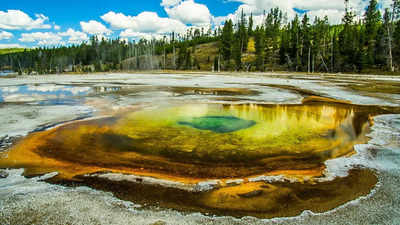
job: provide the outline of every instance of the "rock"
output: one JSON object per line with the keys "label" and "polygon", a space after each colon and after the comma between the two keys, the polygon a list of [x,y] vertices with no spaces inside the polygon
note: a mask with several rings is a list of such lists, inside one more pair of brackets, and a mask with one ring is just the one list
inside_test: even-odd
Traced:
{"label": "rock", "polygon": [[8,135],[5,136],[1,137],[0,138],[0,143],[7,139]]}
{"label": "rock", "polygon": [[263,190],[254,190],[256,191],[252,191],[247,193],[242,194],[238,194],[238,196],[245,198],[250,198],[257,197],[263,194]]}
{"label": "rock", "polygon": [[202,192],[211,190],[221,186],[221,184],[219,180],[210,180],[208,181],[200,182],[196,184],[193,188],[193,191],[196,192]]}
{"label": "rock", "polygon": [[242,179],[237,179],[235,180],[228,180],[225,182],[227,186],[235,186],[240,184],[244,182],[244,180]]}
{"label": "rock", "polygon": [[7,136],[0,137],[0,152],[4,151],[11,147],[13,143],[17,142],[22,136],[13,136],[13,137],[6,135]]}
{"label": "rock", "polygon": [[9,175],[6,171],[2,170],[0,170],[0,179],[3,179],[8,177]]}

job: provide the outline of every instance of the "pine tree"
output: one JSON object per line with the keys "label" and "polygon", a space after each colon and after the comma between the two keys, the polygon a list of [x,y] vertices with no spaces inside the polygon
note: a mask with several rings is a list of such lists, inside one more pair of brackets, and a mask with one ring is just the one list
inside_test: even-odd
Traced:
{"label": "pine tree", "polygon": [[[74,71],[104,71],[124,69],[147,69],[156,68],[160,63],[154,59],[164,60],[160,67],[165,67],[167,61],[167,55],[172,55],[169,67],[176,69],[191,69],[199,67],[199,59],[195,57],[196,48],[200,49],[204,43],[218,42],[219,47],[218,56],[210,55],[207,60],[207,64],[211,64],[214,57],[215,70],[221,67],[221,60],[224,69],[228,70],[233,69],[239,70],[243,69],[242,56],[246,53],[249,37],[254,37],[255,45],[255,57],[254,61],[249,62],[253,57],[246,57],[246,64],[254,64],[258,70],[264,70],[265,66],[273,68],[278,64],[283,65],[287,64],[289,68],[298,71],[329,71],[333,72],[350,71],[364,72],[371,69],[395,71],[400,63],[400,0],[394,0],[391,8],[385,10],[384,18],[380,17],[377,0],[369,0],[369,5],[362,20],[355,21],[354,14],[349,6],[349,0],[345,0],[345,14],[340,25],[330,25],[327,18],[315,18],[314,23],[310,25],[310,19],[306,13],[301,20],[297,14],[294,19],[287,24],[285,17],[279,9],[275,8],[270,10],[262,26],[253,29],[253,15],[247,18],[243,11],[239,20],[235,26],[231,20],[226,21],[222,29],[218,27],[213,32],[210,28],[206,33],[203,29],[190,29],[184,34],[172,34],[169,42],[165,40],[141,40],[137,42],[125,42],[118,39],[100,39],[93,35],[88,42],[72,46],[50,47],[43,47],[19,53],[0,55],[0,68],[10,68],[21,73],[30,73],[34,71],[41,73],[55,73],[62,72],[67,66],[72,65]],[[176,47],[180,53],[175,57]]]}
{"label": "pine tree", "polygon": [[191,51],[189,50],[187,50],[185,60],[185,67],[183,67],[187,70],[191,70],[192,68],[192,64],[193,66],[192,62]]}
{"label": "pine tree", "polygon": [[354,64],[354,60],[356,51],[356,45],[358,45],[358,41],[355,39],[354,35],[356,31],[355,29],[354,20],[355,15],[349,7],[349,0],[345,0],[345,14],[342,20],[343,24],[343,30],[339,33],[339,37],[340,55],[336,55],[336,65],[341,67],[336,69],[340,70],[352,70]]}
{"label": "pine tree", "polygon": [[282,65],[287,63],[289,67],[290,65],[290,59],[288,59],[288,54],[290,46],[289,32],[288,31],[286,25],[281,34],[281,37],[279,53],[279,64],[281,64]]}
{"label": "pine tree", "polygon": [[217,56],[216,58],[215,56],[214,61],[213,67],[214,71],[218,71],[219,65],[219,61]]}
{"label": "pine tree", "polygon": [[324,59],[326,54],[326,43],[329,39],[328,34],[329,36],[329,26],[328,19],[326,16],[323,20],[317,17],[314,20],[314,24],[312,28],[312,48],[311,52],[313,53],[313,57],[312,58],[315,66],[312,67],[319,69],[321,67],[323,67],[327,73],[329,70],[326,63]]}
{"label": "pine tree", "polygon": [[379,10],[378,9],[378,4],[377,0],[370,0],[369,5],[365,13],[364,17],[364,21],[366,29],[368,32],[366,34],[366,43],[368,50],[368,64],[370,65],[374,65],[375,63],[376,58],[375,49],[376,43],[376,39],[381,21],[381,15]]}
{"label": "pine tree", "polygon": [[248,35],[249,37],[254,35],[253,32],[254,21],[253,20],[253,14],[251,13],[249,20],[248,31]]}
{"label": "pine tree", "polygon": [[290,34],[290,53],[289,51],[290,59],[294,62],[293,65],[293,70],[298,71],[301,66],[300,49],[300,24],[298,15],[296,14],[295,18],[294,19],[291,23],[289,32]]}
{"label": "pine tree", "polygon": [[264,58],[265,42],[264,31],[263,27],[257,27],[255,31],[255,41],[256,59],[256,69],[259,71],[264,71]]}
{"label": "pine tree", "polygon": [[185,67],[187,65],[185,64],[187,61],[186,62],[187,58],[187,52],[188,52],[187,48],[187,44],[185,41],[180,47],[178,52],[178,56],[176,64],[178,69],[181,69]]}
{"label": "pine tree", "polygon": [[243,42],[241,41],[240,37],[237,36],[234,41],[232,52],[233,58],[235,62],[235,69],[236,71],[240,71],[242,68],[242,59],[241,61],[242,55],[242,46]]}
{"label": "pine tree", "polygon": [[339,65],[340,67],[340,52],[339,39],[337,31],[337,29],[334,29],[333,34],[331,38],[331,52],[330,63],[331,73],[334,72],[336,72],[340,70]]}
{"label": "pine tree", "polygon": [[229,62],[231,60],[232,54],[232,45],[234,37],[233,36],[233,25],[232,20],[229,20],[225,22],[222,32],[221,39],[221,50],[222,56],[224,60]]}
{"label": "pine tree", "polygon": [[387,69],[391,70],[390,60],[389,53],[391,50],[389,46],[391,45],[391,31],[390,33],[391,27],[391,13],[387,7],[384,12],[383,20],[383,24],[379,27],[377,34],[376,43],[376,60],[375,64],[382,68],[386,66],[388,68]]}
{"label": "pine tree", "polygon": [[240,48],[241,54],[247,51],[248,43],[249,38],[248,37],[247,23],[246,16],[242,10],[241,14],[241,18],[239,23],[238,26],[238,33],[240,44]]}
{"label": "pine tree", "polygon": [[365,33],[368,32],[365,30],[365,26],[362,26],[361,24],[358,26],[360,30],[356,33],[358,34],[355,38],[357,42],[357,47],[355,48],[354,59],[352,60],[356,66],[357,70],[356,72],[362,72],[362,70],[368,67],[368,53],[367,48],[364,47],[366,37]]}
{"label": "pine tree", "polygon": [[303,69],[303,70],[307,69],[310,73],[311,65],[311,32],[308,15],[305,13],[302,20],[300,33],[301,41],[301,61]]}
{"label": "pine tree", "polygon": [[385,10],[384,23],[385,29],[387,33],[387,42],[388,58],[387,62],[388,66],[388,69],[392,72],[394,72],[393,56],[394,52],[394,48],[396,44],[394,40],[393,39],[397,38],[394,36],[395,28],[395,20],[397,20],[400,16],[400,0],[393,0],[392,9],[391,13],[388,8]]}

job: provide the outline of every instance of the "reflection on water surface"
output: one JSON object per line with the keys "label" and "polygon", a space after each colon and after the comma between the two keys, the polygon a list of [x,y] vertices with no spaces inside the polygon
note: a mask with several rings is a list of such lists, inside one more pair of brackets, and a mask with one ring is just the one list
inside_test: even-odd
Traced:
{"label": "reflection on water surface", "polygon": [[[313,185],[277,183],[249,182],[249,178],[260,176],[284,175],[300,181],[310,181],[323,175],[326,160],[354,154],[353,145],[367,141],[365,135],[370,125],[370,118],[381,110],[352,105],[322,102],[316,103],[310,102],[302,105],[257,105],[253,104],[233,105],[214,104],[178,105],[167,107],[159,107],[121,113],[112,117],[72,123],[49,130],[32,134],[12,148],[5,157],[0,158],[0,167],[27,168],[26,174],[38,174],[57,170],[60,174],[56,180],[82,182],[107,191],[111,186],[95,174],[113,173],[149,177],[191,185],[211,179],[219,179],[216,185],[217,189],[206,192],[196,193],[150,185],[145,188],[139,185],[141,179],[136,179],[131,192],[127,191],[119,192],[122,198],[131,199],[136,201],[157,202],[166,207],[199,211],[212,212],[240,211],[237,215],[248,215],[242,212],[257,212],[255,216],[268,217],[284,214],[281,202],[293,202],[287,215],[295,214],[308,207],[313,207],[312,200],[324,211],[337,206],[369,191],[376,182],[376,178],[371,172],[355,171],[350,180],[345,178],[333,181],[330,185],[313,186]],[[138,195],[146,196],[147,191],[156,189],[165,195],[156,197],[164,199],[142,198]],[[348,184],[355,185],[361,181],[366,184],[359,188],[349,188]],[[124,187],[129,184],[119,182],[114,182],[115,187]],[[325,194],[316,201],[319,192]],[[183,195],[191,201],[181,201]],[[337,193],[341,188],[345,197]],[[229,182],[233,179],[239,179],[239,182]],[[337,194],[328,196],[329,191]],[[93,174],[90,178],[84,174]]]}

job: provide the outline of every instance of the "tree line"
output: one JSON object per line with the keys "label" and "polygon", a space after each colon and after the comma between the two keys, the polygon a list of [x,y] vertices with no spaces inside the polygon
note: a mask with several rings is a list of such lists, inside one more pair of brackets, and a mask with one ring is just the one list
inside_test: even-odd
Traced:
{"label": "tree line", "polygon": [[[252,15],[247,23],[244,13],[236,26],[230,21],[226,21],[221,37],[221,51],[226,69],[243,70],[248,66],[254,65],[257,71],[262,71],[285,67],[290,71],[315,72],[353,72],[386,71],[394,72],[400,61],[400,0],[395,0],[391,8],[386,8],[382,17],[376,0],[370,0],[368,8],[362,18],[356,19],[355,14],[349,6],[349,0],[345,0],[345,14],[340,25],[330,25],[328,17],[321,18],[315,17],[312,25],[307,12],[301,17],[297,15],[292,21],[286,23],[287,17],[277,8],[271,10],[266,16],[265,23],[252,30]],[[242,55],[247,53],[244,44],[250,36],[254,38],[256,60],[247,64],[242,62]],[[235,26],[236,30],[231,27]]]}
{"label": "tree line", "polygon": [[[129,42],[118,39],[99,39],[95,36],[90,37],[90,41],[77,45],[47,48],[26,49],[25,51],[0,55],[0,69],[11,69],[20,73],[28,74],[35,72],[40,74],[70,72],[91,72],[129,70],[162,69],[191,70],[200,69],[202,64],[212,65],[213,70],[236,71],[262,71],[283,70],[305,72],[394,72],[399,70],[400,60],[400,0],[394,0],[390,8],[385,8],[382,16],[377,0],[370,0],[364,15],[358,19],[350,7],[349,0],[345,0],[345,13],[340,24],[331,25],[327,16],[323,18],[315,17],[312,23],[306,11],[301,16],[297,15],[290,21],[280,9],[275,8],[264,14],[264,22],[260,25],[254,26],[253,15],[248,16],[242,13],[238,21],[227,20],[223,26],[214,30],[190,29],[184,34],[171,33],[160,39],[133,41]],[[196,56],[196,49],[201,48],[206,43],[217,43],[218,48],[215,54],[210,54],[205,63]]]}

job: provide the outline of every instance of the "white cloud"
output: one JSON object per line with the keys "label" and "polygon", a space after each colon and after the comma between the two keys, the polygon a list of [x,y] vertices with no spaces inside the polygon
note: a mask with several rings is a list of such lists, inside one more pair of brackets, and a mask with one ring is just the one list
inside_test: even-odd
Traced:
{"label": "white cloud", "polygon": [[69,28],[66,32],[62,32],[57,34],[63,37],[69,37],[68,42],[68,43],[73,44],[79,44],[83,42],[88,40],[88,37],[86,33],[80,31],[76,31],[73,29]]}
{"label": "white cloud", "polygon": [[[312,20],[317,16],[321,17],[328,16],[330,23],[340,23],[342,18],[344,14],[344,1],[340,0],[270,0],[234,0],[234,1],[243,3],[236,12],[225,17],[216,18],[214,19],[215,23],[223,21],[227,18],[237,18],[240,14],[242,10],[248,15],[252,12],[257,20],[263,17],[256,17],[262,15],[264,11],[269,12],[273,8],[279,8],[288,15],[288,19],[293,19],[296,13],[295,9],[305,10]],[[356,15],[361,16],[363,15],[365,7],[368,5],[368,1],[364,0],[350,0],[350,7],[355,11]],[[391,5],[386,2],[390,2],[393,0],[381,0],[380,2],[384,5]],[[256,23],[260,23],[262,21],[256,21],[255,19]]]}
{"label": "white cloud", "polygon": [[162,0],[161,6],[166,7],[172,7],[177,5],[183,0]]}
{"label": "white cloud", "polygon": [[[34,43],[40,46],[64,45],[67,44],[79,44],[89,39],[87,34],[81,31],[76,31],[73,29],[69,28],[67,31],[63,32],[53,33],[55,32],[43,32],[23,33],[21,34],[21,38],[18,39],[19,41],[29,43]],[[68,39],[65,42],[64,37]]]}
{"label": "white cloud", "polygon": [[[253,13],[255,15],[260,15],[264,13],[265,10],[268,14],[269,10],[277,7],[284,11],[288,13],[288,15],[294,15],[295,11],[293,10],[294,6],[294,2],[299,0],[290,0],[292,1],[284,0],[238,0],[238,2],[240,2],[244,3],[243,5],[239,6],[238,10],[234,13],[239,15],[243,9],[244,13],[249,14],[249,13]],[[313,2],[317,2],[320,0],[308,0]]]}
{"label": "white cloud", "polygon": [[25,48],[27,47],[19,44],[0,44],[0,49],[15,48]]}
{"label": "white cloud", "polygon": [[127,29],[126,33],[130,33],[134,32],[141,33],[146,33],[161,34],[170,32],[174,31],[179,33],[185,31],[187,27],[180,21],[168,18],[164,18],[160,17],[154,12],[143,12],[136,16],[127,16],[121,13],[109,12],[101,17],[104,21],[110,24],[113,28],[120,29]]}
{"label": "white cloud", "polygon": [[35,15],[36,19],[32,19],[30,16],[23,12],[19,10],[8,10],[7,12],[3,11],[0,11],[0,28],[4,29],[13,30],[22,30],[43,29],[50,29],[51,25],[45,23],[48,19],[48,17],[47,17],[42,14],[37,14]]}
{"label": "white cloud", "polygon": [[136,25],[135,17],[129,16],[127,16],[121,13],[116,13],[111,11],[106,14],[100,17],[104,20],[104,21],[110,24],[112,28],[119,29],[128,29],[136,26],[137,24]]}
{"label": "white cloud", "polygon": [[281,9],[285,13],[287,13],[289,19],[293,18],[296,13],[293,8],[293,4],[289,1],[273,0],[237,0],[237,2],[241,2],[245,4],[240,5],[236,11],[226,16],[216,17],[213,18],[213,22],[214,26],[219,26],[223,24],[227,20],[232,20],[235,25],[240,19],[242,11],[247,16],[253,13],[253,18],[255,26],[263,24],[265,19],[264,12],[269,13],[270,10],[277,7]]}
{"label": "white cloud", "polygon": [[146,33],[136,32],[130,29],[126,29],[120,33],[120,37],[121,37],[126,40],[129,38],[138,39],[144,39],[148,40],[157,39],[159,40],[164,38],[164,35],[162,34]]}
{"label": "white cloud", "polygon": [[[336,0],[317,0],[319,1],[313,0],[294,0],[293,3],[293,7],[300,9],[309,10],[331,10],[333,9],[340,10],[344,9],[344,1]],[[351,1],[349,2],[355,2],[353,1],[355,0]]]}
{"label": "white cloud", "polygon": [[181,2],[177,5],[172,6],[174,7],[166,7],[164,8],[170,18],[176,19],[186,24],[201,25],[210,24],[212,16],[207,6],[203,4],[199,4],[195,2],[193,1],[195,0],[186,0],[182,2]]}
{"label": "white cloud", "polygon": [[58,25],[55,25],[53,26],[55,30],[60,30],[62,28]]}
{"label": "white cloud", "polygon": [[0,34],[0,40],[7,39],[11,39],[13,36],[13,34],[5,31],[1,31]]}
{"label": "white cloud", "polygon": [[21,34],[21,39],[20,37],[19,41],[24,42],[37,42],[38,45],[57,45],[59,44],[62,45],[66,43],[62,42],[62,37],[61,37],[57,34],[50,32],[35,32],[33,33],[25,33]]}
{"label": "white cloud", "polygon": [[384,9],[387,8],[391,8],[393,3],[393,0],[381,0],[380,3],[382,4],[382,8]]}
{"label": "white cloud", "polygon": [[150,38],[150,40],[152,36],[151,34],[136,32],[130,29],[125,29],[127,30],[122,31],[119,36],[123,38],[139,38],[139,39],[143,37],[145,38],[143,39],[147,39]]}
{"label": "white cloud", "polygon": [[81,27],[83,31],[89,34],[96,35],[108,35],[112,33],[112,31],[106,28],[103,24],[99,22],[94,20],[90,20],[89,22],[80,22]]}
{"label": "white cloud", "polygon": [[311,11],[307,14],[311,20],[312,21],[314,21],[315,17],[323,18],[328,15],[328,19],[331,24],[337,24],[341,23],[342,19],[344,15],[344,11],[339,10],[335,9],[322,9],[318,10],[313,10]]}

